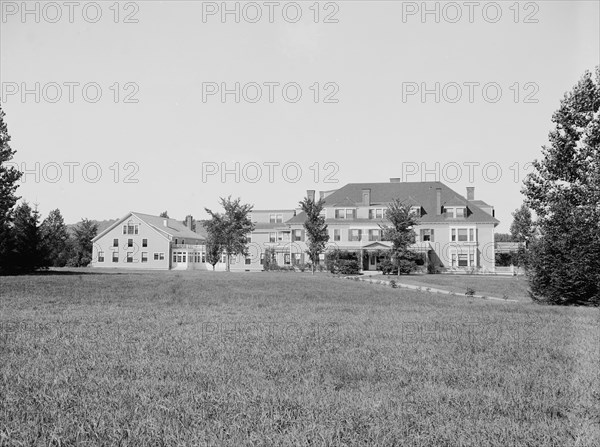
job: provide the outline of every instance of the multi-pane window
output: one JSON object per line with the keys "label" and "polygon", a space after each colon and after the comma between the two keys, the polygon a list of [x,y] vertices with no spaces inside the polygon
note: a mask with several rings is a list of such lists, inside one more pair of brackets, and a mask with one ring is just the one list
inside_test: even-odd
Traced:
{"label": "multi-pane window", "polygon": [[334,241],[340,241],[341,239],[341,233],[340,229],[334,229]]}
{"label": "multi-pane window", "polygon": [[127,252],[127,256],[126,261],[128,263],[132,263],[133,261],[133,252]]}
{"label": "multi-pane window", "polygon": [[465,217],[466,213],[466,209],[463,207],[459,207],[455,209],[455,217]]}
{"label": "multi-pane window", "polygon": [[274,243],[276,242],[276,238],[277,236],[275,232],[271,232],[270,234],[269,232],[269,241],[270,243]]}
{"label": "multi-pane window", "polygon": [[292,230],[292,241],[301,241],[303,240],[302,235],[303,230],[297,229],[296,230]]}
{"label": "multi-pane window", "polygon": [[293,256],[293,261],[294,265],[297,265],[301,263],[302,261],[302,254],[300,253],[294,253]]}
{"label": "multi-pane window", "polygon": [[127,246],[129,247],[133,247],[133,239],[128,239],[128,241]]}
{"label": "multi-pane window", "polygon": [[104,262],[104,253],[103,251],[99,251],[98,254],[98,262]]}
{"label": "multi-pane window", "polygon": [[284,254],[284,265],[290,265],[291,258],[289,253],[285,253],[287,254]]}
{"label": "multi-pane window", "polygon": [[183,252],[182,258],[182,262],[184,262],[184,263],[188,261],[186,261],[187,253],[185,252]]}
{"label": "multi-pane window", "polygon": [[434,242],[434,229],[421,229],[420,232],[420,238],[422,242],[430,241],[428,242]]}
{"label": "multi-pane window", "polygon": [[369,241],[381,241],[381,230],[379,229],[371,229],[370,231],[369,229],[368,235]]}
{"label": "multi-pane window", "polygon": [[113,251],[112,256],[112,262],[118,262],[119,260],[119,255],[117,251]]}
{"label": "multi-pane window", "polygon": [[250,265],[251,263],[251,258],[249,257],[245,257],[245,265]]}
{"label": "multi-pane window", "polygon": [[283,223],[282,214],[270,214],[270,223]]}
{"label": "multi-pane window", "polygon": [[468,255],[466,254],[458,254],[458,266],[461,267],[467,267],[468,265]]}
{"label": "multi-pane window", "polygon": [[384,209],[382,208],[372,208],[370,209],[369,210],[369,219],[383,219],[384,211]]}
{"label": "multi-pane window", "polygon": [[128,223],[123,229],[125,235],[125,229],[127,234],[138,234],[138,225],[136,224]]}
{"label": "multi-pane window", "polygon": [[165,258],[165,254],[163,253],[154,253],[154,260],[164,260]]}
{"label": "multi-pane window", "polygon": [[204,260],[206,259],[205,255],[206,256],[204,252],[202,254],[201,262],[203,263],[207,262]]}
{"label": "multi-pane window", "polygon": [[419,206],[411,206],[410,213],[418,217],[421,217],[421,207]]}
{"label": "multi-pane window", "polygon": [[356,209],[346,208],[335,209],[335,218],[338,219],[354,219],[356,216]]}
{"label": "multi-pane window", "polygon": [[362,239],[362,230],[358,229],[352,229],[350,230],[349,231],[349,241],[361,241]]}
{"label": "multi-pane window", "polygon": [[147,239],[142,239],[142,247],[147,247]]}
{"label": "multi-pane window", "polygon": [[123,233],[124,235],[127,234],[127,225],[123,225]]}
{"label": "multi-pane window", "polygon": [[118,239],[113,239],[113,247],[117,247],[119,246]]}
{"label": "multi-pane window", "polygon": [[144,263],[148,261],[148,253],[146,252],[142,252],[141,257],[141,262]]}
{"label": "multi-pane window", "polygon": [[476,242],[476,232],[474,228],[451,228],[451,242]]}

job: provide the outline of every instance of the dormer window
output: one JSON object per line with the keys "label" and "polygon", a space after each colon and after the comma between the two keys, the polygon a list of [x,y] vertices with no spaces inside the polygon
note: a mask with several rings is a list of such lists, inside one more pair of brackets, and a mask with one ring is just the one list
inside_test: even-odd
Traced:
{"label": "dormer window", "polygon": [[410,214],[411,214],[417,217],[421,217],[421,207],[419,206],[411,206],[410,210]]}
{"label": "dormer window", "polygon": [[270,223],[282,223],[282,214],[270,214]]}
{"label": "dormer window", "polygon": [[338,219],[354,219],[356,216],[356,210],[351,208],[340,208],[335,210],[335,218]]}
{"label": "dormer window", "polygon": [[370,209],[369,210],[369,219],[383,219],[384,211],[384,209],[382,208],[372,208]]}
{"label": "dormer window", "polygon": [[454,218],[463,218],[467,216],[467,211],[466,207],[446,207],[445,210],[447,217]]}

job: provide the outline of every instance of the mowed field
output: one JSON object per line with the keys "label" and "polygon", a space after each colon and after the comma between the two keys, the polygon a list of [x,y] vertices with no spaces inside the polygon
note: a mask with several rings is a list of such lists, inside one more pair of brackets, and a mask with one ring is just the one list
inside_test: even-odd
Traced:
{"label": "mowed field", "polygon": [[139,272],[101,273],[88,270],[0,278],[0,445],[241,445],[530,446],[595,446],[600,441],[600,322],[598,309],[553,307],[432,294],[316,275],[285,273]]}

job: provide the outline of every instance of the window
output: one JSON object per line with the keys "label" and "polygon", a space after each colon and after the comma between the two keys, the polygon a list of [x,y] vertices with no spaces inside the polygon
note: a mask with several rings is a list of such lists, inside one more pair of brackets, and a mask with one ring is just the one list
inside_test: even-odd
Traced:
{"label": "window", "polygon": [[205,254],[203,251],[202,255],[201,262],[204,263],[206,262],[205,258]]}
{"label": "window", "polygon": [[302,241],[303,239],[303,234],[302,236],[303,230],[297,229],[296,230],[292,230],[292,241]]}
{"label": "window", "polygon": [[294,265],[298,265],[301,264],[302,260],[302,254],[300,253],[294,253],[293,256],[293,261]]}
{"label": "window", "polygon": [[252,236],[251,234],[247,236],[247,243],[251,243],[252,241]]}
{"label": "window", "polygon": [[119,260],[119,256],[118,252],[114,251],[112,254],[112,262],[118,262]]}
{"label": "window", "polygon": [[164,260],[165,258],[164,253],[154,253],[154,260]]}
{"label": "window", "polygon": [[177,253],[173,253],[173,263],[176,263],[177,261]]}
{"label": "window", "polygon": [[185,240],[183,239],[182,238],[181,244],[184,245],[185,244]]}
{"label": "window", "polygon": [[128,239],[128,244],[127,246],[129,247],[133,247],[133,239]]}
{"label": "window", "polygon": [[227,257],[226,253],[222,253],[221,259],[221,263],[226,263],[227,261]]}
{"label": "window", "polygon": [[434,230],[432,229],[421,229],[420,232],[420,240],[423,242],[429,241],[430,242],[434,242]]}
{"label": "window", "polygon": [[370,229],[368,235],[368,240],[371,241],[381,241],[381,230],[377,229]]}
{"label": "window", "polygon": [[124,225],[123,228],[123,233],[124,235],[127,234],[127,225]]}
{"label": "window", "polygon": [[276,233],[272,232],[273,233],[269,233],[269,242],[271,243],[275,243],[276,241]]}
{"label": "window", "polygon": [[147,247],[147,239],[142,239],[142,247]]}
{"label": "window", "polygon": [[451,236],[450,238],[452,242],[476,242],[476,230],[473,228],[451,228]]}
{"label": "window", "polygon": [[148,253],[146,252],[142,252],[141,257],[141,262],[144,263],[148,261]]}
{"label": "window", "polygon": [[354,219],[355,217],[355,210],[353,209],[346,209],[346,219]]}
{"label": "window", "polygon": [[290,265],[290,255],[291,254],[288,253],[284,254],[284,265]]}
{"label": "window", "polygon": [[334,241],[340,241],[341,239],[341,231],[338,229],[334,229]]}
{"label": "window", "polygon": [[455,217],[465,217],[466,213],[466,209],[463,207],[459,207],[455,209]]}
{"label": "window", "polygon": [[344,219],[345,217],[345,210],[343,209],[336,209],[335,212],[335,218],[338,219]]}
{"label": "window", "polygon": [[282,223],[282,214],[270,214],[270,223]]}
{"label": "window", "polygon": [[251,259],[250,257],[246,257],[245,260],[245,265],[250,265],[251,263]]}
{"label": "window", "polygon": [[103,251],[99,251],[98,254],[98,262],[104,262],[104,253]]}
{"label": "window", "polygon": [[362,239],[362,230],[358,229],[352,229],[350,230],[349,231],[349,241],[361,241]]}
{"label": "window", "polygon": [[117,247],[119,246],[118,239],[113,239],[113,247]]}
{"label": "window", "polygon": [[369,209],[369,219],[383,219],[384,211],[384,209],[382,208],[371,208],[373,209]]}
{"label": "window", "polygon": [[467,254],[458,254],[458,266],[461,267],[467,267],[468,265],[468,259]]}
{"label": "window", "polygon": [[335,218],[338,219],[354,219],[356,216],[356,210],[354,209],[344,209],[340,208],[335,210]]}
{"label": "window", "polygon": [[127,227],[127,234],[134,234],[134,227],[136,227],[132,224],[128,224]]}
{"label": "window", "polygon": [[127,256],[126,261],[128,263],[132,263],[133,261],[133,252],[127,252]]}
{"label": "window", "polygon": [[411,206],[410,213],[418,217],[421,217],[421,206]]}
{"label": "window", "polygon": [[263,265],[264,265],[264,253],[261,253],[260,256],[260,264]]}
{"label": "window", "polygon": [[180,263],[181,261],[182,263],[182,253],[180,252],[176,252],[176,262]]}
{"label": "window", "polygon": [[185,252],[183,252],[182,257],[182,262],[186,263],[187,261],[186,262],[187,253]]}

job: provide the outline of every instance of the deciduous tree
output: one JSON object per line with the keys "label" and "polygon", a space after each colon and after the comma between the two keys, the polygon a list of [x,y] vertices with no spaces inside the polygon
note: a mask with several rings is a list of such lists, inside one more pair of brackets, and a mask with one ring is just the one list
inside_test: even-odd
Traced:
{"label": "deciduous tree", "polygon": [[305,197],[299,204],[301,208],[306,215],[306,219],[304,225],[307,242],[307,248],[306,252],[311,260],[311,264],[312,274],[314,275],[316,266],[319,261],[320,254],[324,252],[326,245],[329,240],[328,227],[325,222],[325,218],[322,214],[325,202],[322,198],[317,201],[310,197]]}

